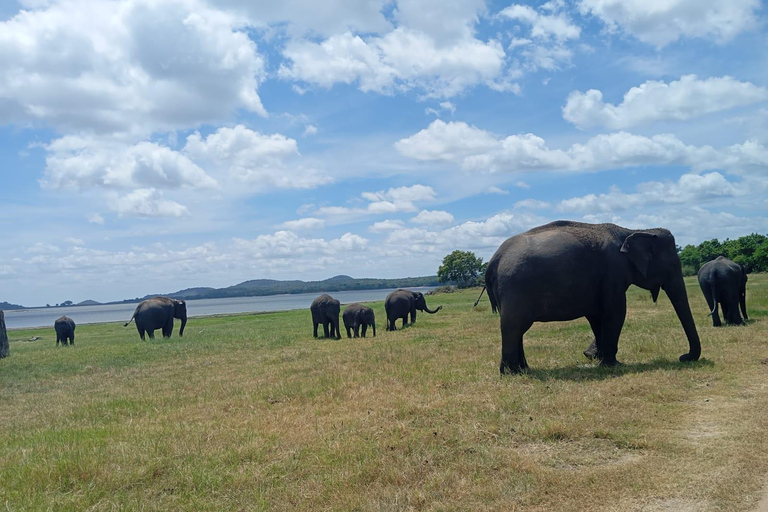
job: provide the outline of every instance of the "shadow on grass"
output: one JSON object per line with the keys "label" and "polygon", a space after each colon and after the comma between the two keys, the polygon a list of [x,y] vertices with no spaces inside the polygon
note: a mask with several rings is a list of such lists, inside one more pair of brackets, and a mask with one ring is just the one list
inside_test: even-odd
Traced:
{"label": "shadow on grass", "polygon": [[699,361],[683,363],[675,360],[667,360],[657,359],[650,362],[640,363],[621,364],[613,367],[606,367],[588,364],[582,365],[573,365],[551,369],[530,369],[522,374],[530,378],[542,381],[559,380],[582,381],[592,381],[609,379],[631,374],[662,370],[673,371],[682,371],[699,369],[705,367],[714,367],[714,362],[702,357]]}

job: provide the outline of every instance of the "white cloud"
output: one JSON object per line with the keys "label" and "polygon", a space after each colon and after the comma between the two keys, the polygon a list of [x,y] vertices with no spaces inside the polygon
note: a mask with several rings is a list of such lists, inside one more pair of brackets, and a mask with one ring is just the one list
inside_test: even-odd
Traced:
{"label": "white cloud", "polygon": [[575,25],[563,14],[553,15],[540,14],[534,9],[526,5],[514,4],[500,11],[499,16],[513,20],[523,22],[531,26],[531,37],[538,39],[555,39],[559,41],[565,41],[571,39],[579,39],[581,31],[579,27]]}
{"label": "white cloud", "polygon": [[297,142],[280,134],[265,135],[249,129],[242,125],[238,125],[232,128],[223,127],[204,138],[197,132],[188,137],[183,152],[204,167],[261,191],[277,188],[295,188],[302,189],[313,188],[332,181],[325,173],[310,167],[305,167],[297,162],[299,155]]}
{"label": "white cloud", "polygon": [[88,217],[88,222],[91,223],[95,224],[102,225],[106,222],[105,221],[102,215],[98,214],[93,214]]}
{"label": "white cloud", "polygon": [[279,74],[282,78],[296,80],[326,88],[338,83],[357,84],[362,91],[390,94],[396,91],[415,89],[423,91],[425,96],[444,98],[455,96],[470,87],[480,84],[490,85],[500,77],[504,64],[504,52],[499,43],[492,41],[486,43],[473,38],[467,38],[440,44],[422,32],[400,27],[381,37],[370,37],[366,39],[352,33],[336,34],[319,43],[308,41],[290,41],[283,54],[290,63],[280,67]]}
{"label": "white cloud", "polygon": [[102,133],[125,132],[143,134],[189,127],[222,119],[240,108],[267,115],[258,94],[258,85],[265,75],[264,62],[255,45],[242,30],[246,20],[223,11],[212,9],[200,0],[168,0],[161,2],[149,0],[71,0],[52,3],[38,10],[21,11],[12,18],[0,23],[0,122],[29,123],[43,122],[65,131],[85,131]]}
{"label": "white cloud", "polygon": [[290,231],[278,231],[270,235],[261,235],[252,240],[235,239],[235,246],[238,251],[248,253],[257,258],[285,258],[289,260],[300,258],[307,255],[331,255],[347,251],[364,251],[368,244],[368,240],[357,235],[346,233],[336,240],[326,240],[322,238],[303,238]]}
{"label": "white cloud", "polygon": [[500,188],[500,187],[495,186],[491,186],[485,191],[490,194],[501,195],[509,195],[509,191]]}
{"label": "white cloud", "polygon": [[709,200],[716,200],[720,202],[725,198],[730,198],[746,195],[750,190],[746,183],[734,184],[730,182],[721,174],[716,171],[705,175],[687,174],[682,175],[677,182],[648,182],[637,185],[637,193],[623,193],[618,187],[612,187],[608,194],[593,194],[562,200],[557,206],[557,210],[562,212],[599,213],[615,213],[640,209],[655,204],[676,204],[699,205]]}
{"label": "white cloud", "polygon": [[453,216],[449,212],[434,210],[435,211],[422,210],[419,214],[412,218],[411,221],[418,224],[430,225],[434,226],[441,225],[446,225],[453,224],[455,220]]}
{"label": "white cloud", "polygon": [[405,226],[403,222],[399,220],[384,220],[373,224],[369,227],[369,231],[376,233],[387,232],[403,229]]}
{"label": "white cloud", "polygon": [[759,0],[669,0],[659,1],[633,0],[580,0],[579,7],[582,13],[589,13],[599,18],[612,30],[620,29],[636,37],[643,42],[662,47],[683,37],[710,39],[720,43],[728,42],[741,32],[757,25],[757,13],[761,5]]}
{"label": "white cloud", "polygon": [[318,130],[316,126],[309,124],[310,125],[306,125],[304,130],[303,135],[306,136],[314,135],[318,133]]}
{"label": "white cloud", "polygon": [[586,172],[637,166],[660,165],[675,165],[688,166],[698,172],[706,170],[725,169],[732,173],[749,174],[762,174],[768,162],[768,148],[757,141],[752,140],[718,150],[708,146],[693,146],[685,144],[673,135],[665,134],[648,137],[619,132],[592,137],[583,144],[574,144],[565,150],[548,148],[544,139],[532,134],[516,135],[499,138],[487,131],[459,122],[447,123],[436,119],[425,129],[410,137],[398,141],[394,146],[402,155],[419,160],[453,162],[468,171],[491,172],[555,171]]}
{"label": "white cloud", "polygon": [[637,125],[666,120],[687,120],[715,112],[748,105],[768,100],[768,89],[757,86],[749,82],[740,82],[729,76],[700,80],[694,75],[683,75],[680,80],[668,84],[661,81],[648,81],[637,87],[631,88],[624,96],[622,103],[618,105],[604,103],[601,91],[592,89],[584,93],[577,91],[571,93],[563,110],[563,118],[579,127],[602,126],[614,129],[624,129]]}
{"label": "white cloud", "polygon": [[184,206],[172,201],[162,199],[162,193],[154,189],[138,189],[124,196],[115,198],[111,203],[111,208],[121,217],[181,217],[189,215],[188,209]]}
{"label": "white cloud", "polygon": [[292,231],[311,231],[321,229],[326,225],[324,220],[312,217],[311,217],[285,222],[279,226],[285,229]]}
{"label": "white cloud", "polygon": [[40,184],[47,188],[81,190],[92,188],[115,189],[154,188],[173,189],[186,188],[209,189],[217,187],[217,182],[186,156],[163,146],[150,142],[143,142],[133,145],[127,145],[116,140],[74,136],[64,136],[43,147],[47,150],[45,175]]}
{"label": "white cloud", "polygon": [[59,247],[49,243],[43,242],[38,242],[33,245],[29,247],[25,250],[26,253],[39,254],[56,254],[62,251]]}

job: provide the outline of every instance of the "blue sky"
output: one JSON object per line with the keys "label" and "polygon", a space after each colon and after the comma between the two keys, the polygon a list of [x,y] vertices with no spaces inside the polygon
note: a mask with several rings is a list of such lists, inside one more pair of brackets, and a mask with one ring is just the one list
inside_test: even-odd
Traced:
{"label": "blue sky", "polygon": [[357,277],[399,277],[434,274],[443,257],[455,249],[470,250],[487,260],[508,236],[556,219],[616,223],[631,228],[668,227],[680,245],[768,232],[768,61],[765,6],[758,0],[552,0],[548,2],[484,2],[480,0],[352,0],[260,2],[241,0],[7,0],[0,5],[0,224],[5,242],[0,248],[0,300],[32,306],[89,299],[108,301],[199,286],[221,287],[256,278],[316,280],[343,273]]}

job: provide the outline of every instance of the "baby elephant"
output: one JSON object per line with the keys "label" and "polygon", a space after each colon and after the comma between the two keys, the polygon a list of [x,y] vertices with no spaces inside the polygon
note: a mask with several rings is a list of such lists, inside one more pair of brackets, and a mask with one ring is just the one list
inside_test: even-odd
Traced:
{"label": "baby elephant", "polygon": [[55,321],[54,326],[57,338],[56,343],[57,347],[61,342],[62,346],[70,345],[74,345],[75,336],[74,334],[76,325],[72,319],[66,316],[62,316]]}
{"label": "baby elephant", "polygon": [[354,303],[347,306],[343,313],[343,320],[346,330],[348,338],[352,338],[352,331],[356,339],[360,334],[360,326],[362,326],[362,337],[365,338],[368,326],[369,324],[372,328],[374,337],[376,336],[375,317],[373,309],[364,305],[358,303]]}

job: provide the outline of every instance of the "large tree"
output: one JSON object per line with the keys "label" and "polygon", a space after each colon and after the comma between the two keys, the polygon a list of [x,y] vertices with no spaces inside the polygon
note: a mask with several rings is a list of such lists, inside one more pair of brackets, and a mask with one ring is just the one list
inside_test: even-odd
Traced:
{"label": "large tree", "polygon": [[454,283],[461,287],[468,287],[476,284],[479,276],[483,273],[484,269],[482,258],[478,258],[472,251],[464,251],[456,250],[444,257],[437,273],[439,282]]}

